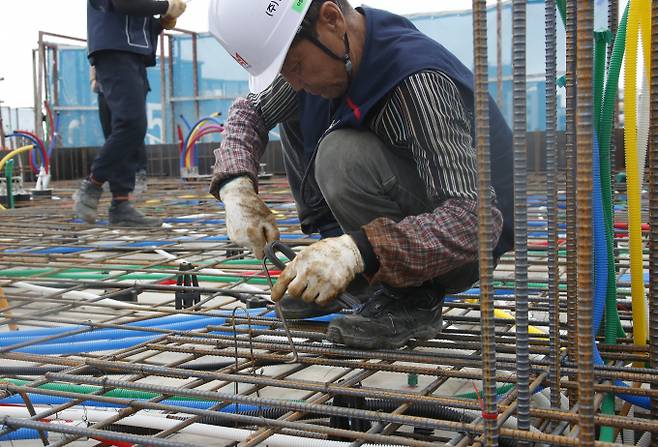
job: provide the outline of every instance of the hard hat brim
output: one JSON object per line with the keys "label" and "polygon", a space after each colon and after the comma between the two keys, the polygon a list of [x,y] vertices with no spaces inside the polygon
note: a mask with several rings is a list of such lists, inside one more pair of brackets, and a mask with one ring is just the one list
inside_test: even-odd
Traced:
{"label": "hard hat brim", "polygon": [[252,93],[258,94],[265,90],[270,86],[280,73],[292,40],[291,38],[291,42],[287,45],[286,50],[275,59],[272,64],[268,67],[258,76],[249,76],[249,88]]}
{"label": "hard hat brim", "polygon": [[[258,94],[265,90],[270,86],[280,73],[289,50],[298,32],[294,32],[289,36],[288,40],[280,53],[266,69],[259,75],[255,76],[251,75],[249,81],[250,92]],[[309,1],[305,9],[296,24],[295,31],[300,26],[311,2]]]}

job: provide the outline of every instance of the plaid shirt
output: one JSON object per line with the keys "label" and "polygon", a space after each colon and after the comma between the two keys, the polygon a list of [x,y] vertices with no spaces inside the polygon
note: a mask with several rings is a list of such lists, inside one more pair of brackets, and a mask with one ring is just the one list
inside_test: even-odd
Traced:
{"label": "plaid shirt", "polygon": [[[368,117],[368,126],[380,139],[396,150],[406,150],[412,153],[429,197],[438,205],[432,212],[408,217],[399,222],[386,218],[378,218],[362,227],[380,266],[371,278],[371,282],[382,282],[395,287],[417,286],[428,280],[442,276],[477,260],[478,249],[477,184],[476,154],[471,131],[472,116],[464,106],[458,89],[449,77],[439,71],[424,71],[410,76],[399,84]],[[223,180],[239,175],[247,175],[257,184],[258,163],[268,141],[268,131],[280,123],[297,118],[298,106],[295,90],[280,76],[267,90],[260,94],[237,99],[230,109],[221,146],[215,152],[214,176],[210,192],[219,199],[219,186]],[[492,204],[494,231],[493,249],[502,231],[502,213]]]}

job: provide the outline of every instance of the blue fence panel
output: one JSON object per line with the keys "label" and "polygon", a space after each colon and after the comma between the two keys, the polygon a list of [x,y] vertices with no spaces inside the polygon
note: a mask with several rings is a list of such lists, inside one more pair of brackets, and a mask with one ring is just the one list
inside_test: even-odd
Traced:
{"label": "blue fence panel", "polygon": [[[181,113],[192,124],[198,119],[194,95],[193,38],[189,35],[182,34],[172,37],[171,57],[174,91],[169,99],[169,67],[165,69],[166,112],[162,110],[160,60],[157,66],[147,69],[151,90],[147,97],[148,127],[146,144],[162,143],[166,128],[167,143],[179,142],[176,127],[180,124],[185,134],[186,130],[180,117]],[[58,92],[61,121],[60,132],[63,145],[67,147],[102,144],[103,139],[95,109],[97,105],[96,97],[89,89],[88,64],[85,47],[58,47]],[[236,97],[248,94],[248,75],[208,33],[197,36],[198,86],[198,112],[201,117],[220,111],[222,121],[226,119],[230,105]],[[545,121],[544,42],[544,2],[540,0],[528,0],[528,54],[527,58],[528,76],[528,130],[543,130]],[[468,66],[472,68],[472,19],[470,11],[415,15],[409,17],[417,27],[452,51]],[[511,54],[511,3],[506,1],[503,5],[502,37],[503,71],[503,102],[501,108],[509,123],[512,115]],[[496,12],[493,6],[488,9],[489,39],[490,91],[496,98]],[[558,72],[564,72],[565,34],[561,23],[558,19]],[[605,25],[608,13],[602,0],[596,0],[596,26]],[[558,88],[558,127],[564,129],[564,90]],[[46,81],[49,89],[53,91],[53,75],[52,68]],[[204,141],[215,141],[219,136],[208,136]],[[269,135],[273,139],[278,139],[276,130]]]}

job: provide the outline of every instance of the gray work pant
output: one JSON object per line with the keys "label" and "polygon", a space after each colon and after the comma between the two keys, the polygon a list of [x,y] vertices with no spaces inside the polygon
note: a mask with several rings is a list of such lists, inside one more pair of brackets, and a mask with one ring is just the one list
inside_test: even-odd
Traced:
{"label": "gray work pant", "polygon": [[[397,222],[408,216],[432,212],[437,206],[428,197],[425,185],[419,175],[415,161],[409,150],[390,148],[372,132],[352,129],[334,130],[321,141],[314,161],[315,179],[325,203],[320,206],[310,207],[301,200],[300,187],[303,174],[298,134],[286,126],[282,130],[282,141],[287,172],[302,223],[306,223],[310,228],[325,229],[324,235],[337,235],[326,231],[334,221],[344,232],[356,231],[376,218],[385,217]],[[444,278],[436,278],[432,283],[450,292],[462,291],[470,287],[478,278],[477,261],[450,273]],[[314,217],[321,223],[312,223]]]}

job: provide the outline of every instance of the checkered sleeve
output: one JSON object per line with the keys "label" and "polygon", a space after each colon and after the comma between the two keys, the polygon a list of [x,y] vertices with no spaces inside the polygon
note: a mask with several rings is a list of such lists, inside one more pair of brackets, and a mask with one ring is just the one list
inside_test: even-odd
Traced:
{"label": "checkered sleeve", "polygon": [[269,140],[269,131],[277,125],[294,117],[297,111],[296,93],[283,77],[279,76],[269,88],[257,95],[251,94],[244,98],[237,98],[231,106],[224,127],[223,138],[219,148],[214,150],[215,160],[213,171],[213,177],[210,187],[210,193],[220,200],[219,189],[226,180],[239,176],[249,176],[257,189],[259,161],[263,154]]}
{"label": "checkered sleeve", "polygon": [[[395,287],[417,286],[428,280],[445,274],[477,259],[478,253],[478,221],[476,200],[456,199],[449,199],[431,213],[410,216],[397,223],[387,218],[377,218],[363,228],[379,262],[379,269],[371,278],[371,282],[382,282]],[[502,231],[502,213],[492,205],[492,214],[494,226],[494,240],[492,251]]]}

